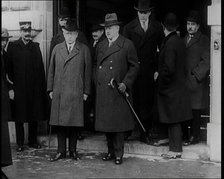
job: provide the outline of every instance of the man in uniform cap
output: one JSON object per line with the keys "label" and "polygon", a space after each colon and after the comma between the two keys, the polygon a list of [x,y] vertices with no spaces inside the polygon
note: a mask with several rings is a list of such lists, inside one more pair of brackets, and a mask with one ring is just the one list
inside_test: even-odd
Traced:
{"label": "man in uniform cap", "polygon": [[[210,58],[210,48],[209,38],[203,34],[200,30],[200,16],[198,11],[192,10],[189,14],[186,20],[187,35],[183,38],[186,46],[187,54],[186,66],[187,72],[187,77],[188,87],[190,91],[191,105],[193,115],[193,119],[188,123],[184,124],[184,137],[188,139],[183,144],[186,145],[197,144],[200,140],[200,125],[202,110],[209,108],[209,80]],[[192,126],[191,127],[190,132],[190,136],[188,136],[188,125]]]}
{"label": "man in uniform cap", "polygon": [[9,79],[13,84],[13,90],[10,91],[15,94],[14,99],[14,116],[16,131],[16,141],[18,146],[17,151],[20,152],[24,150],[24,123],[28,121],[28,143],[29,147],[40,148],[40,146],[37,142],[37,133],[38,121],[46,120],[47,109],[46,104],[47,100],[46,91],[45,74],[41,51],[40,50],[39,43],[32,41],[31,32],[31,21],[24,21],[20,22],[19,21],[21,37],[17,40],[11,43],[8,47],[8,51],[7,68]]}
{"label": "man in uniform cap", "polygon": [[[11,114],[9,96],[9,91],[8,87],[9,85],[6,76],[5,63],[6,61],[4,53],[5,54],[6,53],[5,50],[4,50],[7,44],[10,37],[7,29],[6,28],[2,28],[1,37],[1,41],[2,45],[1,46],[1,167],[12,165],[12,157],[10,143],[9,130],[8,126],[8,122],[11,118]],[[1,178],[3,179],[7,179],[7,177],[3,171],[1,169]]]}
{"label": "man in uniform cap", "polygon": [[[105,161],[115,159],[115,164],[118,165],[122,163],[122,159],[124,152],[124,141],[125,133],[130,130],[134,129],[134,122],[133,115],[126,102],[124,98],[119,94],[118,90],[122,93],[127,92],[129,93],[129,98],[131,98],[132,86],[137,75],[139,65],[136,51],[133,43],[128,39],[119,34],[119,31],[121,22],[118,21],[116,13],[112,13],[110,14],[106,14],[105,19],[105,23],[101,24],[105,27],[105,33],[107,38],[98,44],[96,51],[97,64],[96,71],[96,116],[95,127],[96,131],[105,132],[107,141],[108,151],[107,155],[102,158]],[[118,89],[113,88],[110,83],[114,79],[118,84]]]}
{"label": "man in uniform cap", "polygon": [[58,150],[55,156],[51,157],[50,161],[56,161],[66,157],[66,138],[68,135],[69,141],[69,156],[75,160],[79,159],[76,149],[77,144],[78,134],[79,128],[84,126],[84,112],[83,105],[90,93],[91,79],[91,56],[89,48],[84,44],[78,41],[77,39],[79,31],[75,20],[70,19],[62,29],[65,41],[55,46],[52,52],[48,75],[47,86],[47,91],[49,95],[52,100],[51,108],[50,125],[56,126],[57,131],[58,145]]}
{"label": "man in uniform cap", "polygon": [[[134,7],[137,12],[138,17],[133,20],[124,26],[123,35],[134,43],[139,58],[140,68],[137,79],[134,85],[134,90],[133,94],[134,106],[147,131],[148,134],[152,134],[152,130],[154,126],[152,125],[154,118],[154,112],[155,106],[154,101],[156,93],[155,92],[155,87],[154,74],[157,70],[157,61],[156,57],[157,49],[159,49],[161,43],[163,38],[163,33],[161,24],[155,20],[153,10],[152,2],[149,0],[139,0],[137,6]],[[149,141],[142,131],[141,133],[140,140],[145,143],[149,144],[153,141]]]}

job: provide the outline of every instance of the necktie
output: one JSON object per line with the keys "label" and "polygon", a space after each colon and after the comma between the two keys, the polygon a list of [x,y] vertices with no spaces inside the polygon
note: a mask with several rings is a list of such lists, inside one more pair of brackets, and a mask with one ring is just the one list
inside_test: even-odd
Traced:
{"label": "necktie", "polygon": [[192,33],[191,35],[190,33],[187,41],[187,45],[193,37]]}
{"label": "necktie", "polygon": [[72,47],[70,46],[69,45],[68,52],[70,53],[72,51]]}
{"label": "necktie", "polygon": [[146,33],[146,31],[147,29],[145,21],[142,21],[143,29]]}
{"label": "necktie", "polygon": [[109,48],[113,43],[113,41],[109,41]]}
{"label": "necktie", "polygon": [[93,47],[95,47],[98,41],[96,39],[93,44]]}

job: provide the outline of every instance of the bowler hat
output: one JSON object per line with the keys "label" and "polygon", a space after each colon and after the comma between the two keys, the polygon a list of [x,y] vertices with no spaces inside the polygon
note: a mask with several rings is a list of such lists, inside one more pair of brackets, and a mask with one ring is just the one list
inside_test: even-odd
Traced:
{"label": "bowler hat", "polygon": [[193,10],[189,12],[187,19],[187,21],[192,21],[193,22],[200,23],[200,16],[198,11],[194,10]]}
{"label": "bowler hat", "polygon": [[168,13],[165,17],[163,24],[167,30],[175,30],[178,26],[179,25],[178,22],[177,17],[174,13],[170,12],[171,13]]}
{"label": "bowler hat", "polygon": [[139,0],[138,3],[137,7],[134,7],[134,9],[136,9],[138,11],[149,11],[154,8],[152,5],[150,0]]}
{"label": "bowler hat", "polygon": [[65,26],[61,27],[64,29],[68,31],[77,31],[78,29],[77,22],[75,18],[74,19],[70,19],[66,22]]}
{"label": "bowler hat", "polygon": [[94,31],[99,30],[105,28],[99,24],[93,24],[90,29],[92,31]]}
{"label": "bowler hat", "polygon": [[11,38],[13,36],[9,36],[8,30],[6,28],[2,28],[1,37],[2,38]]}
{"label": "bowler hat", "polygon": [[119,22],[117,16],[117,14],[116,13],[112,13],[110,14],[106,14],[105,17],[105,22],[102,24],[99,25],[106,27],[114,25],[119,25],[123,22]]}
{"label": "bowler hat", "polygon": [[69,9],[67,7],[63,7],[63,9],[62,7],[59,13],[58,14],[59,19],[60,18],[64,18],[71,17],[71,13]]}
{"label": "bowler hat", "polygon": [[19,22],[20,28],[20,30],[31,30],[31,21],[21,21]]}

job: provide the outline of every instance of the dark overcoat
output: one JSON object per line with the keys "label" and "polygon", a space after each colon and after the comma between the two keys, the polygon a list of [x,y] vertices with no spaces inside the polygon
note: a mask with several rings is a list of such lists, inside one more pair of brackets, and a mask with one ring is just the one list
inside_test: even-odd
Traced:
{"label": "dark overcoat", "polygon": [[124,27],[123,31],[123,35],[129,39],[133,42],[136,48],[138,57],[140,63],[140,67],[137,79],[134,86],[134,91],[133,95],[135,107],[139,114],[141,118],[149,118],[152,113],[152,109],[154,102],[155,88],[154,90],[155,85],[154,80],[154,73],[157,69],[158,65],[158,60],[156,57],[157,50],[160,46],[164,35],[163,34],[162,27],[159,22],[154,19],[154,17],[150,17],[147,31],[145,33],[141,26],[138,17],[126,25]]}
{"label": "dark overcoat", "polygon": [[76,42],[71,52],[68,54],[67,46],[65,42],[63,42],[55,46],[52,53],[50,66],[49,69],[47,89],[48,92],[53,91],[53,96],[51,106],[51,110],[50,125],[63,126],[84,126],[83,109],[83,94],[90,94],[91,78],[91,56],[89,48],[84,44],[77,41]]}
{"label": "dark overcoat", "polygon": [[8,44],[8,50],[7,69],[9,78],[13,83],[13,89],[15,94],[14,101],[15,108],[14,110],[15,114],[13,115],[16,122],[26,122],[46,120],[47,118],[47,103],[46,84],[44,67],[43,63],[42,56],[39,45],[39,43],[30,41],[27,45],[24,44],[21,38],[20,39]]}
{"label": "dark overcoat", "polygon": [[172,33],[168,35],[165,39],[164,43],[161,48],[159,56],[159,64],[158,68],[159,72],[158,83],[158,104],[159,120],[163,123],[177,123],[188,120],[192,119],[192,112],[190,104],[189,92],[187,87],[186,80],[186,72],[185,68],[186,58],[186,50],[184,42],[177,36],[176,32],[172,32]]}
{"label": "dark overcoat", "polygon": [[209,80],[210,58],[210,46],[208,37],[204,35],[199,31],[198,31],[190,41],[187,45],[187,35],[184,39],[186,45],[187,53],[186,65],[187,71],[187,82],[190,92],[191,101],[191,105],[192,109],[203,109],[208,108],[209,104]]}
{"label": "dark overcoat", "polygon": [[99,43],[97,47],[96,53],[97,59],[97,71],[96,76],[97,80],[96,89],[96,115],[95,128],[97,131],[108,132],[122,132],[132,130],[134,126],[133,114],[131,112],[125,100],[117,90],[112,88],[109,84],[112,78],[113,78],[119,83],[123,82],[127,87],[127,91],[131,97],[131,91],[133,83],[136,78],[139,66],[138,63],[137,54],[133,44],[130,40],[123,37],[124,36],[119,35],[118,39],[114,42],[112,46],[108,47],[108,40],[106,39]]}
{"label": "dark overcoat", "polygon": [[1,167],[11,165],[12,163],[12,158],[10,144],[9,130],[8,125],[8,121],[10,120],[11,116],[10,104],[9,99],[8,87],[6,77],[5,68],[5,64],[3,58],[4,58],[2,54],[1,56]]}

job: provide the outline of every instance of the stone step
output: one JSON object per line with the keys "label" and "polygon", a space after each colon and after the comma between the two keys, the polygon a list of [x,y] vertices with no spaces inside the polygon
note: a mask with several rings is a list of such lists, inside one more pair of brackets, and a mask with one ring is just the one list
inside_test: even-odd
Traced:
{"label": "stone step", "polygon": [[[126,142],[125,140],[125,145],[124,150],[125,154],[137,154],[144,155],[157,156],[161,156],[162,153],[164,153],[168,152],[168,145],[166,146],[160,146],[158,147],[150,145],[147,145],[137,140],[127,140]],[[77,149],[83,150],[94,151],[102,152],[106,153],[107,151],[106,139],[104,135],[102,134],[95,134],[91,135],[85,136],[84,140],[78,141],[77,145]],[[204,143],[200,143],[195,145],[185,146],[183,148],[182,158],[184,159],[188,159],[199,160],[208,161],[209,159],[209,147]],[[38,140],[41,144],[45,146],[49,146],[49,136],[44,135],[46,136],[40,136],[39,135]],[[51,135],[50,140],[50,148],[57,148],[57,139],[56,135]],[[163,143],[162,139],[160,142]]]}

